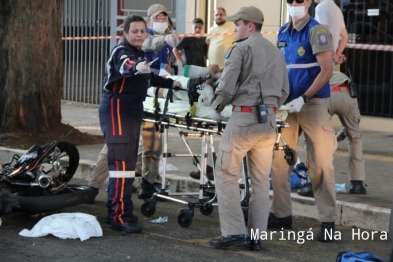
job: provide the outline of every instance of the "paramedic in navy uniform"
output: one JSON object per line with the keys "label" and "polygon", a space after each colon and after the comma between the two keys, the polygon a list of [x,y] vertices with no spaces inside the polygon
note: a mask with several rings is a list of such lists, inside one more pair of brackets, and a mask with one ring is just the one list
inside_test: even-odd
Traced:
{"label": "paramedic in navy uniform", "polygon": [[110,205],[109,217],[112,229],[132,233],[140,233],[142,229],[136,222],[135,216],[133,216],[132,187],[135,176],[135,170],[143,111],[143,105],[149,84],[155,85],[167,88],[172,88],[174,82],[170,79],[164,79],[152,73],[147,63],[141,47],[147,35],[146,30],[146,23],[142,17],[132,14],[125,19],[123,33],[125,37],[111,52],[106,65],[103,92],[99,109],[99,116],[100,124],[108,149],[108,164],[109,172],[108,201]]}
{"label": "paramedic in navy uniform", "polygon": [[[329,105],[330,91],[329,80],[332,76],[332,59],[333,44],[332,37],[327,28],[319,23],[308,15],[308,10],[313,0],[287,0],[289,13],[291,17],[290,21],[282,26],[279,31],[277,44],[284,55],[286,61],[290,90],[287,104],[290,108],[288,116],[285,122],[289,123],[290,127],[283,129],[283,135],[290,148],[297,148],[299,127],[304,131],[307,151],[307,164],[321,223],[317,239],[324,242],[332,240],[325,237],[324,230],[331,230],[334,236],[334,226],[336,218],[336,196],[333,161],[333,157],[337,144],[329,113]],[[292,225],[292,216],[291,193],[289,177],[292,167],[288,166],[284,158],[284,151],[275,151],[272,168],[273,198],[268,224],[268,228],[285,228],[290,229]]]}
{"label": "paramedic in navy uniform", "polygon": [[[216,166],[216,184],[221,232],[222,238],[210,240],[210,244],[215,247],[222,247],[248,245],[252,230],[266,231],[269,211],[269,176],[271,169],[273,150],[276,137],[276,109],[282,105],[288,95],[289,86],[285,63],[282,53],[271,43],[261,35],[261,30],[264,19],[263,13],[256,7],[251,6],[241,8],[239,12],[234,15],[226,17],[227,21],[234,22],[236,35],[238,39],[227,52],[224,70],[220,83],[215,93],[215,99],[212,105],[212,118],[220,121],[222,111],[228,103],[232,104],[232,114],[228,122],[218,147]],[[240,194],[238,181],[241,177],[241,169],[242,159],[248,154],[248,168],[253,190],[249,205],[248,228],[246,228],[240,200]],[[266,108],[264,121],[258,121],[258,115],[257,104],[261,101],[261,95]],[[260,250],[259,237],[250,241],[250,249],[256,251]]]}

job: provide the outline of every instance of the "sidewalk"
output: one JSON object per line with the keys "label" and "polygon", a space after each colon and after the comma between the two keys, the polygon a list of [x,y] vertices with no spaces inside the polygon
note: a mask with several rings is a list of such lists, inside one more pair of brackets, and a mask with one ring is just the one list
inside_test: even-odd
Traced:
{"label": "sidewalk", "polygon": [[[363,132],[363,148],[366,165],[366,173],[367,195],[337,194],[337,210],[340,215],[337,224],[357,227],[371,230],[388,231],[390,211],[393,198],[393,177],[391,173],[393,166],[393,131],[385,128],[384,132],[371,129],[375,128],[380,130],[382,126],[391,127],[393,123],[390,119],[385,120],[378,118],[363,117],[362,121],[367,125]],[[84,132],[97,135],[101,134],[98,121],[98,113],[97,106],[86,106],[62,102],[62,122],[70,125]],[[167,178],[170,182],[172,192],[197,192],[200,182],[189,178],[189,172],[198,169],[192,163],[191,157],[183,157],[181,158],[168,158],[167,162],[176,166],[178,170],[167,172]],[[74,177],[86,179],[86,184],[103,145],[86,145],[78,147],[80,155],[80,166]],[[336,174],[336,184],[345,184],[348,192],[348,157],[346,140],[338,144],[338,149],[335,155],[334,163]],[[297,195],[295,189],[292,194],[294,215],[319,219],[313,198],[306,198]],[[189,153],[179,137],[175,128],[170,128],[168,151],[172,153]],[[188,137],[187,140],[194,153],[200,154],[200,137]],[[302,138],[297,150],[301,159],[305,160],[305,152]],[[97,201],[107,201],[104,188],[98,196]],[[5,153],[14,150],[1,148],[0,160]],[[338,130],[340,126],[335,119],[332,124]],[[215,145],[217,146],[220,137],[215,136]]]}

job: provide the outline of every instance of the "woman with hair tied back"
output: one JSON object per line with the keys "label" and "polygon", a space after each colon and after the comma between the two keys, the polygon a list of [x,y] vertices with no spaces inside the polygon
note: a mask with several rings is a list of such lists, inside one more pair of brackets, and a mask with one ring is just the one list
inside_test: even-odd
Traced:
{"label": "woman with hair tied back", "polygon": [[146,23],[142,16],[130,15],[124,20],[124,37],[112,50],[106,64],[102,98],[99,109],[99,116],[100,124],[108,149],[108,167],[109,171],[108,198],[108,220],[111,224],[111,229],[128,233],[139,233],[143,230],[137,223],[137,217],[133,215],[132,186],[135,176],[135,170],[143,111],[143,105],[149,84],[166,88],[172,88],[174,81],[170,79],[165,79],[152,73],[141,48],[147,36]]}

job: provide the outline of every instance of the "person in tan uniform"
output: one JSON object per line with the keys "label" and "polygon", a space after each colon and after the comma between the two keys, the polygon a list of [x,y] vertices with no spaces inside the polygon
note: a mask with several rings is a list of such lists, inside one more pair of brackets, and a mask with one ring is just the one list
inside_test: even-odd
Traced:
{"label": "person in tan uniform", "polygon": [[[285,64],[282,53],[272,44],[261,35],[261,30],[264,19],[263,13],[256,7],[242,7],[239,12],[234,15],[227,17],[227,21],[234,21],[236,34],[238,39],[227,53],[224,71],[219,85],[215,93],[215,98],[212,104],[212,118],[218,121],[221,119],[221,112],[228,103],[232,103],[232,114],[228,122],[218,147],[216,166],[216,189],[222,238],[212,239],[209,243],[215,247],[221,247],[249,245],[250,249],[256,251],[260,250],[259,236],[261,232],[266,231],[269,211],[269,176],[271,168],[273,149],[276,137],[276,109],[282,105],[288,95],[289,83]],[[248,169],[253,191],[249,205],[248,228],[246,228],[240,201],[240,197],[238,181],[241,177],[241,167],[242,159],[247,155],[249,164]]]}
{"label": "person in tan uniform", "polygon": [[[290,94],[287,101],[290,108],[286,121],[291,126],[284,129],[282,133],[289,147],[296,148],[298,141],[299,127],[304,132],[307,149],[307,164],[321,223],[320,230],[317,235],[317,240],[325,242],[333,240],[325,233],[329,230],[334,236],[335,222],[337,217],[336,210],[336,198],[333,159],[333,155],[337,147],[337,143],[329,114],[329,105],[330,91],[329,80],[332,75],[332,53],[333,49],[332,38],[329,30],[308,15],[308,10],[313,0],[287,0],[289,13],[291,17],[290,21],[282,26],[279,31],[277,43],[285,58],[290,85]],[[292,216],[291,193],[289,177],[293,168],[288,166],[285,160],[283,151],[275,151],[272,168],[273,200],[268,222],[268,228],[285,228],[290,229],[292,225]]]}

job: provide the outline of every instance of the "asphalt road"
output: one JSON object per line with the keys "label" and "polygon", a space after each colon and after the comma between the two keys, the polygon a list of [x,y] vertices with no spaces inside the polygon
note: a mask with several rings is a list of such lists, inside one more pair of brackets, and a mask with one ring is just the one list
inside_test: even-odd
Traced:
{"label": "asphalt road", "polygon": [[[288,240],[288,231],[278,231],[262,243],[262,250],[258,252],[252,252],[243,247],[238,248],[216,249],[209,246],[209,239],[220,236],[218,213],[216,208],[210,216],[204,216],[196,209],[191,227],[185,228],[180,227],[177,222],[178,211],[183,205],[172,201],[158,202],[156,208],[156,213],[150,218],[144,217],[139,210],[140,206],[143,202],[134,197],[135,211],[143,228],[143,234],[129,234],[125,235],[111,230],[109,226],[105,224],[106,210],[104,202],[97,202],[91,205],[86,204],[61,210],[61,212],[82,212],[96,216],[103,230],[103,237],[93,238],[84,241],[67,239],[63,240],[51,235],[38,238],[30,238],[19,236],[19,232],[24,229],[30,229],[43,217],[22,213],[13,213],[2,217],[2,224],[0,228],[0,261],[97,261],[147,261],[334,261],[340,251],[371,252],[387,260],[390,252],[390,240],[380,240],[385,236],[379,232],[371,239],[371,232],[352,228],[341,226],[336,228],[340,233],[339,240],[328,243],[321,243],[315,240],[306,240],[307,232],[311,229],[315,234],[319,228],[317,221],[305,218],[295,218],[293,234],[297,236],[295,240]],[[161,216],[168,216],[168,222],[164,224],[153,224],[148,221]],[[369,235],[370,239],[353,239],[352,232],[359,232],[365,237]],[[196,201],[195,198],[188,201]],[[302,232],[306,235],[301,237]]]}

